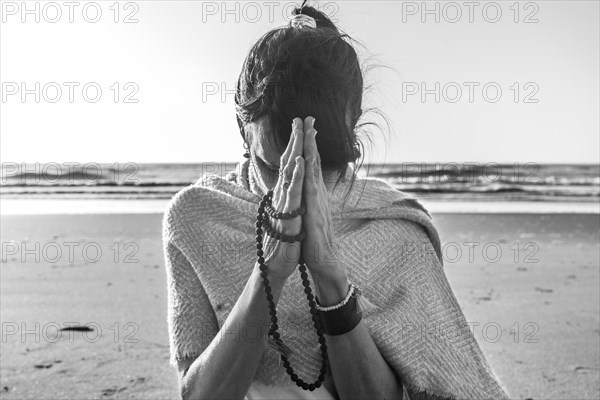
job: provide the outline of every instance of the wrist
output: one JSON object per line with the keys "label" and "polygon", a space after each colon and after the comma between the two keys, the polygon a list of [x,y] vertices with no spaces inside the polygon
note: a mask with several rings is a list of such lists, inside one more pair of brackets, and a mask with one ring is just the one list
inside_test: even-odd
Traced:
{"label": "wrist", "polygon": [[323,307],[331,306],[342,302],[347,296],[349,288],[349,280],[346,273],[341,270],[337,271],[330,271],[326,274],[312,274],[315,283],[319,304]]}

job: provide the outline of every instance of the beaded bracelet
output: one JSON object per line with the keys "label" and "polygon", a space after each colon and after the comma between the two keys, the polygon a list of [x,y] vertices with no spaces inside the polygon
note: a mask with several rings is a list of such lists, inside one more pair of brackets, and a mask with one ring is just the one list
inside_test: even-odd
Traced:
{"label": "beaded bracelet", "polygon": [[305,232],[303,231],[296,235],[287,235],[276,231],[271,225],[269,218],[265,216],[262,220],[261,226],[269,236],[275,239],[280,241],[292,243],[297,241],[301,242],[305,237]]}
{"label": "beaded bracelet", "polygon": [[317,298],[317,300],[316,309],[320,311],[325,311],[323,312],[334,310],[343,306],[348,302],[350,298],[353,294],[356,288],[355,284],[350,283],[348,292],[344,300],[343,299],[340,303],[330,306],[326,307],[322,307],[319,303]]}
{"label": "beaded bracelet", "polygon": [[305,206],[301,206],[296,210],[291,211],[285,213],[276,211],[272,205],[266,205],[265,210],[269,216],[274,219],[291,219],[300,216],[304,215],[306,211]]}

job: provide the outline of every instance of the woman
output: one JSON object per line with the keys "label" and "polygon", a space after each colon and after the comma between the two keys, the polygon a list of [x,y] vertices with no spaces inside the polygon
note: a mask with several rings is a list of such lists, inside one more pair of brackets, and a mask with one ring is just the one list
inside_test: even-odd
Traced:
{"label": "woman", "polygon": [[[182,398],[267,399],[432,398],[507,398],[473,337],[443,273],[439,238],[428,213],[418,202],[377,179],[357,179],[354,164],[361,154],[357,135],[362,109],[363,79],[356,52],[348,40],[325,15],[303,4],[287,27],[270,31],[255,44],[246,60],[238,82],[236,98],[238,121],[247,151],[246,160],[224,179],[211,174],[175,195],[165,216],[163,235],[167,267],[172,364],[178,367]],[[289,243],[281,239],[281,233],[292,238]],[[272,212],[267,220],[269,204]]]}

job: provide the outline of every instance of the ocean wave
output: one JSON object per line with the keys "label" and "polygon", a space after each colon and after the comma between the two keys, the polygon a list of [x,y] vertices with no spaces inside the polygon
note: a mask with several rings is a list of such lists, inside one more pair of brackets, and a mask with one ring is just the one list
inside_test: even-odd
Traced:
{"label": "ocean wave", "polygon": [[[500,164],[493,163],[483,164],[464,163],[430,164],[405,163],[401,164],[367,164],[361,170],[361,174],[383,179],[399,190],[426,198],[461,199],[486,198],[510,201],[516,199],[552,201],[559,198],[568,201],[597,201],[600,196],[600,165],[572,165]],[[5,163],[2,168],[0,191],[1,197],[34,197],[39,196],[93,198],[103,197],[118,198],[169,198],[182,188],[195,182],[205,173],[214,173],[221,176],[236,169],[234,163],[166,164],[116,164],[97,164],[92,167],[58,168],[54,165],[22,165],[19,169],[16,163]]]}

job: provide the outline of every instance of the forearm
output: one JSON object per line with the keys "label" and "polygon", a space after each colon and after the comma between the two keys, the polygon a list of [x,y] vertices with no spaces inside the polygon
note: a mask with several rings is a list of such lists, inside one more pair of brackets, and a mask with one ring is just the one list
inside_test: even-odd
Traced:
{"label": "forearm", "polygon": [[402,386],[395,376],[375,345],[365,324],[362,320],[353,330],[345,334],[336,336],[326,336],[330,363],[334,382],[340,399],[402,399]]}
{"label": "forearm", "polygon": [[[402,385],[395,376],[392,370],[381,355],[372,338],[366,326],[362,320],[353,330],[344,334],[332,336],[326,335],[329,360],[336,389],[341,400],[354,399],[402,399]],[[345,297],[348,290],[348,281],[344,273],[337,277],[315,278],[319,300],[323,306],[329,306],[340,302]]]}
{"label": "forearm", "polygon": [[[270,324],[270,316],[258,265],[256,265],[245,287],[221,329],[207,348],[192,364],[185,375],[182,383],[186,399],[210,398],[243,399],[249,388],[257,369],[266,346],[264,338],[267,334]],[[277,304],[285,281],[270,279],[270,284],[273,296],[273,301]]]}

